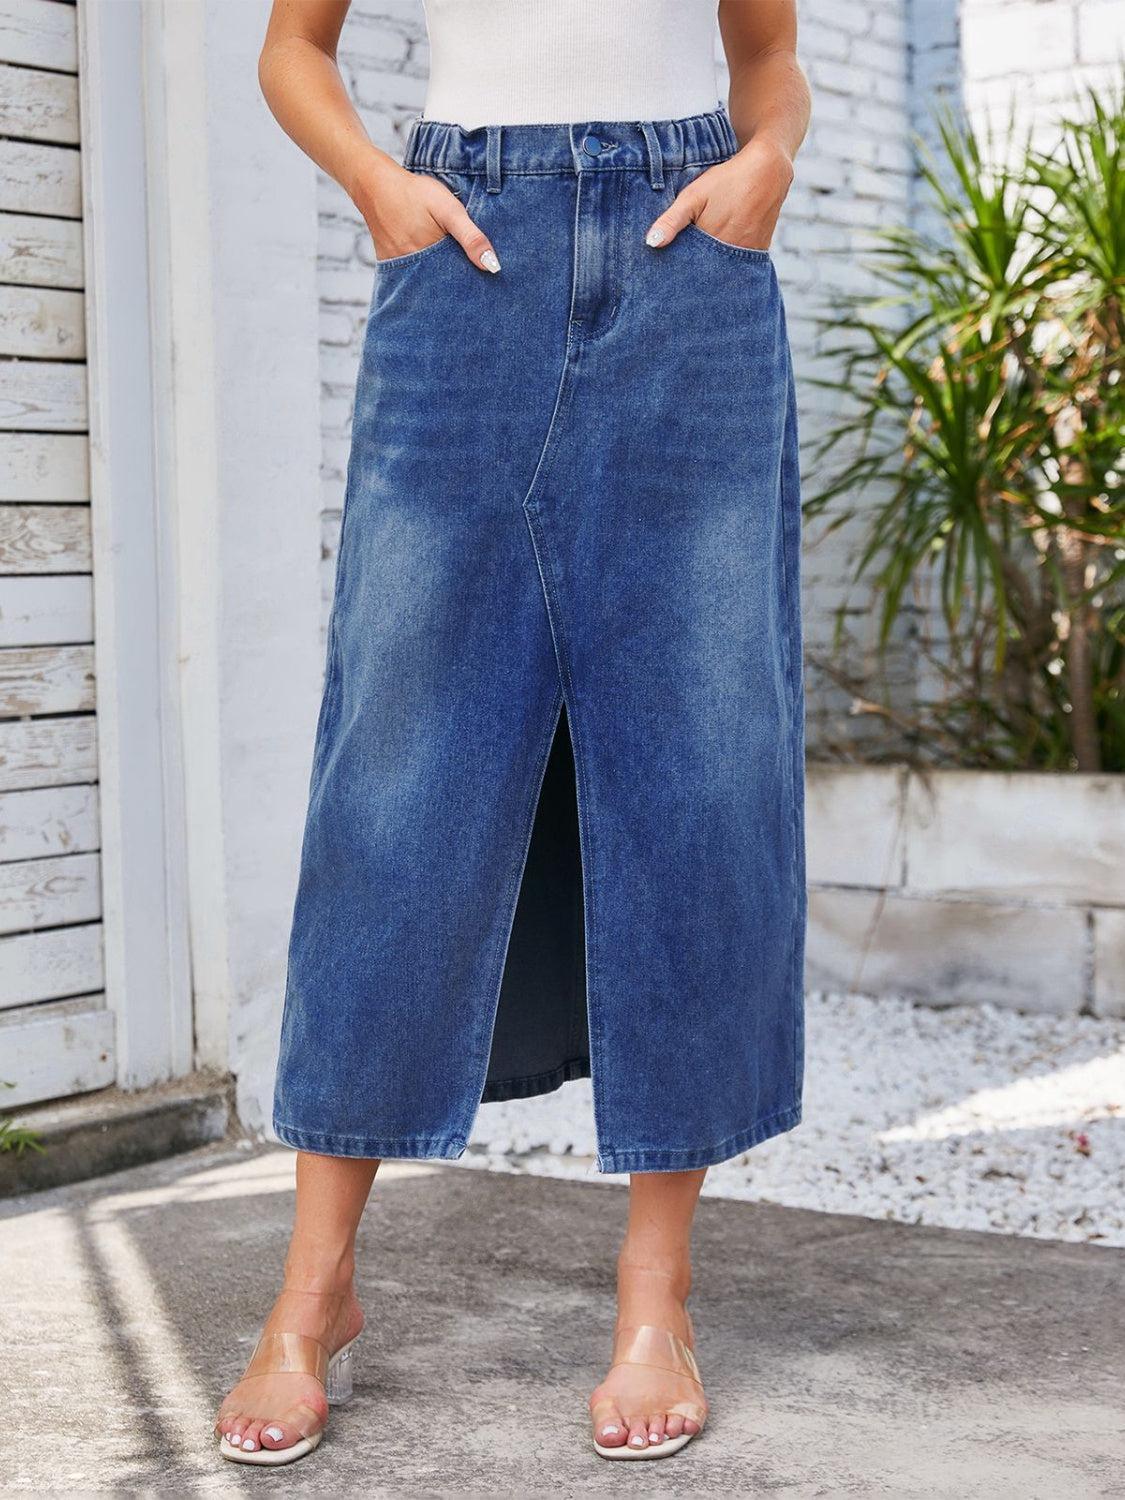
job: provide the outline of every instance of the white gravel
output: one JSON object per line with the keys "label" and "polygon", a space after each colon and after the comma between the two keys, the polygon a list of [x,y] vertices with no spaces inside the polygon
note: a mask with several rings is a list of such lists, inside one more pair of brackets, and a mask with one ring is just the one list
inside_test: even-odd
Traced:
{"label": "white gravel", "polygon": [[[982,1005],[935,1009],[897,1000],[822,994],[808,996],[805,1119],[800,1127],[708,1172],[707,1194],[935,1225],[1125,1246],[1125,1024],[1088,1018],[1029,1015]],[[589,1084],[581,1081],[540,1099],[484,1106],[466,1162],[491,1169],[570,1177],[596,1175]]]}

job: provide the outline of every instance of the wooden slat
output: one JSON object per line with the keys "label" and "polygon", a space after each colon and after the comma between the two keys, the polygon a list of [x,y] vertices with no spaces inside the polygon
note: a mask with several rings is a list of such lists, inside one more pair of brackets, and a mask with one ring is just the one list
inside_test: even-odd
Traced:
{"label": "wooden slat", "polygon": [[107,1087],[114,1081],[114,1015],[104,1007],[104,996],[91,996],[81,1000],[61,1001],[9,1012],[0,1021],[0,1075],[15,1087],[3,1090],[3,1103],[7,1108]]}
{"label": "wooden slat", "polygon": [[91,993],[104,988],[104,973],[101,923],[61,928],[0,939],[0,1009]]}
{"label": "wooden slat", "polygon": [[[86,506],[0,504],[0,574],[16,574],[20,575],[86,573],[91,569],[90,507]],[[4,594],[0,584],[0,600]]]}
{"label": "wooden slat", "polygon": [[[114,1080],[114,1016],[105,1009],[100,877],[94,671],[93,634],[86,386],[81,184],[75,7],[57,0],[0,0],[0,719],[0,778],[0,1032],[0,1076],[18,1085],[0,1095],[0,1108],[102,1088]],[[52,714],[69,717],[34,719],[16,716]]]}
{"label": "wooden slat", "polygon": [[23,67],[8,66],[0,63],[0,133],[36,141],[73,145],[79,141],[78,82],[76,77]]}
{"label": "wooden slat", "polygon": [[73,220],[11,213],[0,213],[0,282],[77,289],[83,286],[83,248],[81,223]]}
{"label": "wooden slat", "polygon": [[77,291],[19,286],[0,286],[0,355],[30,357],[54,360],[76,360],[85,358],[84,293]]}
{"label": "wooden slat", "polygon": [[52,502],[74,502],[89,500],[89,460],[87,439],[82,435],[17,433],[0,433],[0,500]]}
{"label": "wooden slat", "polygon": [[51,720],[25,720],[0,722],[0,791],[21,790],[47,786],[76,784],[95,781],[98,774],[98,763],[95,719],[91,716],[77,716]]}
{"label": "wooden slat", "polygon": [[72,148],[0,139],[0,210],[18,213],[36,213],[74,219],[81,218],[81,189],[79,152]]}
{"label": "wooden slat", "polygon": [[98,790],[96,786],[88,784],[11,792],[0,794],[0,862],[8,863],[57,855],[69,855],[95,851],[99,845]]}
{"label": "wooden slat", "polygon": [[94,651],[90,645],[0,649],[0,718],[87,712],[95,707]]}
{"label": "wooden slat", "polygon": [[71,6],[58,4],[55,0],[0,0],[0,60],[26,66],[77,72],[77,36],[75,9]]}
{"label": "wooden slat", "polygon": [[0,865],[0,933],[20,932],[72,923],[95,921],[101,916],[101,882],[99,857],[93,853]]}
{"label": "wooden slat", "polygon": [[0,646],[28,646],[58,644],[80,644],[94,641],[92,581],[88,574],[53,577],[0,577]]}
{"label": "wooden slat", "polygon": [[85,365],[32,360],[0,359],[0,430],[18,430],[76,432],[85,431],[87,424],[87,381]]}

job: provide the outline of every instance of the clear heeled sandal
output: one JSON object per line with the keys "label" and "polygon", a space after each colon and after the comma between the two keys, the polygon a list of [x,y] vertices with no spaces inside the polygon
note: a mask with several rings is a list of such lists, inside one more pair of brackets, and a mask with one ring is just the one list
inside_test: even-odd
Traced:
{"label": "clear heeled sandal", "polygon": [[[322,1385],[329,1405],[341,1405],[350,1400],[353,1393],[353,1351],[359,1335],[331,1355],[324,1345],[312,1337],[291,1333],[273,1333],[260,1338],[240,1383],[254,1379],[291,1373],[310,1375]],[[229,1461],[256,1465],[275,1466],[294,1462],[312,1452],[319,1445],[325,1427],[320,1412],[303,1402],[295,1402],[283,1413],[270,1417],[270,1424],[295,1429],[302,1435],[296,1443],[281,1449],[258,1448],[245,1450],[230,1443],[224,1434],[219,1443],[220,1456]]]}
{"label": "clear heeled sandal", "polygon": [[[649,1325],[620,1329],[615,1334],[611,1369],[622,1365],[639,1366],[660,1370],[688,1379],[698,1387],[702,1398],[703,1386],[698,1365],[691,1348],[670,1330]],[[595,1439],[593,1445],[598,1455],[611,1460],[655,1459],[670,1456],[686,1446],[696,1434],[685,1432],[639,1449],[627,1445],[605,1446]],[[701,1431],[706,1417],[705,1401],[695,1402],[683,1401],[667,1407],[668,1414],[682,1416],[698,1423]],[[614,1398],[604,1397],[592,1405],[591,1412],[595,1433],[601,1428],[607,1416],[619,1408]]]}

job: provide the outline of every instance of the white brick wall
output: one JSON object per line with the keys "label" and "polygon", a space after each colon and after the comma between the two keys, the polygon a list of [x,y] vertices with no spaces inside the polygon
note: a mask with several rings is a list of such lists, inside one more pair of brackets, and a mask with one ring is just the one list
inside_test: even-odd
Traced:
{"label": "white brick wall", "polygon": [[[909,113],[910,13],[908,0],[806,0],[800,8],[799,52],[813,91],[813,118],[775,244],[775,259],[785,292],[799,393],[802,439],[808,451],[839,421],[843,410],[838,397],[811,384],[830,373],[825,353],[838,339],[824,323],[845,295],[875,289],[874,275],[865,261],[873,229],[883,222],[903,222],[909,213],[913,175]],[[857,530],[850,526],[830,534],[819,521],[807,528],[804,573],[809,745],[814,753],[829,743],[856,738],[858,723],[848,715],[852,697],[824,669],[833,652],[837,606],[849,602],[849,632],[856,637],[852,670],[863,676],[875,643],[862,598],[850,599],[848,585]],[[814,468],[810,450],[805,470]]]}
{"label": "white brick wall", "polygon": [[1105,87],[1120,79],[1125,52],[1125,3],[1121,0],[962,0],[962,61],[965,108],[977,124],[1004,133],[1012,116],[1018,129],[1029,127],[1045,144],[1051,141],[1058,110],[1088,86]]}
{"label": "white brick wall", "polygon": [[[1124,0],[961,0],[960,18],[955,0],[801,0],[801,55],[814,89],[814,118],[776,244],[776,262],[786,292],[805,443],[815,441],[839,414],[835,398],[813,386],[807,377],[825,374],[823,321],[844,293],[874,286],[873,274],[862,262],[870,230],[877,225],[903,221],[918,209],[911,136],[927,133],[932,105],[963,90],[973,115],[1031,101],[1042,114],[1073,90],[1077,77],[1103,78],[1121,52]],[[371,286],[373,257],[365,228],[343,192],[326,179],[321,183],[320,244],[324,590],[326,618],[344,483],[352,394]],[[340,51],[346,79],[376,144],[401,151],[407,123],[423,104],[428,59],[420,0],[353,0]],[[822,524],[809,527],[805,569],[810,745],[814,750],[861,737],[864,721],[849,717],[851,694],[834,685],[823,668],[832,651],[835,607],[845,596],[855,535],[846,528],[824,539]],[[861,594],[853,600],[854,670],[860,677],[873,665],[874,625]],[[914,674],[905,643],[891,659],[889,677],[909,694]],[[958,43],[958,20],[963,34],[964,79]]]}

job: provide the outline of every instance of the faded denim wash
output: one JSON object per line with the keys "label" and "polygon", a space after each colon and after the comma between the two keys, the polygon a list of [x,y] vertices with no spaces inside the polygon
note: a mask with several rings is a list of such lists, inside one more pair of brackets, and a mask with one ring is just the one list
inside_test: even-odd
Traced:
{"label": "faded denim wash", "polygon": [[645,247],[645,229],[689,180],[736,149],[726,113],[675,121],[478,129],[416,121],[405,163],[448,184],[494,243],[504,269],[482,274],[451,239],[379,264],[360,372],[327,664],[293,929],[274,1115],[278,1137],[303,1150],[340,1156],[453,1158],[464,1152],[480,1100],[526,1097],[591,1074],[600,1171],[684,1171],[730,1158],[799,1122],[803,1051],[802,968],[805,914],[798,466],[793,384],[781,298],[769,254],[727,245],[692,226],[661,251]]}

